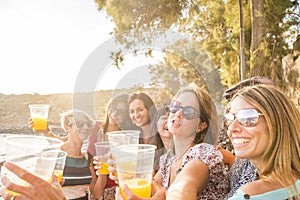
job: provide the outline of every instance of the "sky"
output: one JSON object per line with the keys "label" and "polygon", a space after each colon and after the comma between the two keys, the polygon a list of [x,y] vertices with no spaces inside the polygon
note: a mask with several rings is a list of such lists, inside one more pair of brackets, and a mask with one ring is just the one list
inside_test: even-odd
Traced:
{"label": "sky", "polygon": [[[33,94],[69,93],[73,91],[76,78],[79,71],[82,65],[91,52],[103,42],[113,37],[109,34],[113,29],[114,25],[104,11],[97,10],[97,4],[92,0],[0,0],[0,88],[0,93],[7,94]],[[108,84],[103,84],[108,89]]]}

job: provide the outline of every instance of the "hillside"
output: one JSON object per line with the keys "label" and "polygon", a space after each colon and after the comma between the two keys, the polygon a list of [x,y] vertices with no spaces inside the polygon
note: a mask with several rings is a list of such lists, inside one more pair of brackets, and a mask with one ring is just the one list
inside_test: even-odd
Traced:
{"label": "hillside", "polygon": [[[27,133],[32,130],[27,128],[27,122],[30,114],[28,104],[50,104],[49,115],[49,122],[55,125],[59,125],[60,113],[73,108],[73,101],[74,95],[71,93],[63,93],[61,94],[52,94],[46,95],[32,94],[12,95],[8,95],[0,94],[0,100],[1,104],[0,109],[0,133],[9,133],[22,132]],[[95,110],[97,119],[101,119],[103,116],[105,111],[105,107],[109,99],[113,93],[112,91],[99,91],[94,94],[80,94],[84,96],[89,95],[93,95],[95,107],[93,110]],[[90,107],[94,105],[92,105],[84,105]]]}

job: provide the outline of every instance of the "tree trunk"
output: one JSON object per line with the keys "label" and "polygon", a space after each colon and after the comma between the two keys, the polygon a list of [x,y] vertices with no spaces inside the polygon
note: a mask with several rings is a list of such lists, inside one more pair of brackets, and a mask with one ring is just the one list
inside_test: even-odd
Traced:
{"label": "tree trunk", "polygon": [[263,41],[265,36],[265,29],[264,8],[264,1],[262,0],[252,0],[250,1],[251,13],[251,25],[252,29],[251,38],[251,48],[250,46],[251,61],[250,68],[257,72],[253,72],[256,74],[261,74],[255,70],[257,70],[261,69],[261,66],[258,66],[255,61],[258,57],[258,59],[263,57],[262,53],[258,48]]}
{"label": "tree trunk", "polygon": [[242,80],[240,81],[245,80],[246,76],[246,68],[245,51],[245,42],[244,29],[243,12],[243,0],[239,0],[239,5],[240,13],[239,11],[240,25],[240,64],[241,74],[240,78]]}

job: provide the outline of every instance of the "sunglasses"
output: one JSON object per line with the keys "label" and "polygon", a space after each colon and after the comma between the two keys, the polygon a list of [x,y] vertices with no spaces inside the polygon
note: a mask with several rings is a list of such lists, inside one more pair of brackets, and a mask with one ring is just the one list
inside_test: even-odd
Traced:
{"label": "sunglasses", "polygon": [[124,109],[112,109],[111,113],[113,113],[120,116],[123,116],[127,114],[127,111]]}
{"label": "sunglasses", "polygon": [[169,112],[174,113],[175,113],[180,110],[182,109],[183,117],[187,119],[187,120],[191,120],[196,118],[200,116],[199,112],[193,107],[192,106],[188,106],[182,107],[179,102],[175,101],[171,101],[168,107],[169,108]]}
{"label": "sunglasses", "polygon": [[79,128],[81,128],[85,126],[83,125],[87,125],[88,128],[91,128],[92,127],[92,123],[91,122],[83,121],[77,121],[76,123],[76,127]]}
{"label": "sunglasses", "polygon": [[256,125],[257,125],[259,117],[259,116],[264,115],[260,113],[256,110],[254,109],[245,109],[241,110],[235,114],[229,112],[225,114],[225,119],[228,126],[232,124],[236,118],[238,120],[239,124],[243,126],[244,127],[252,127]]}

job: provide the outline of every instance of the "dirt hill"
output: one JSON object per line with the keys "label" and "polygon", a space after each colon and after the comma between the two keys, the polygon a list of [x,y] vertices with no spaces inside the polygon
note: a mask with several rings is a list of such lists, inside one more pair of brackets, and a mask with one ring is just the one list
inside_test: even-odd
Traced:
{"label": "dirt hill", "polygon": [[[8,95],[0,94],[0,100],[1,104],[0,109],[0,133],[30,133],[32,129],[28,129],[27,124],[28,119],[30,115],[28,105],[33,104],[50,104],[49,115],[49,123],[55,125],[59,125],[60,121],[60,114],[65,111],[73,108],[73,103],[74,95],[71,93],[63,93],[61,94],[52,94],[46,95],[32,94],[12,95]],[[97,119],[101,119],[105,112],[105,107],[109,99],[113,93],[112,91],[101,91],[91,94],[79,94],[85,97],[88,95],[92,95],[94,107],[93,106],[93,110],[95,110]],[[93,105],[83,105],[87,107],[92,107]]]}

